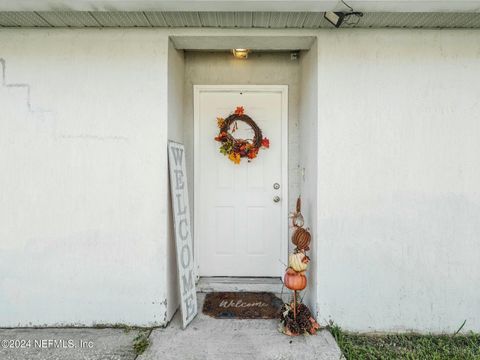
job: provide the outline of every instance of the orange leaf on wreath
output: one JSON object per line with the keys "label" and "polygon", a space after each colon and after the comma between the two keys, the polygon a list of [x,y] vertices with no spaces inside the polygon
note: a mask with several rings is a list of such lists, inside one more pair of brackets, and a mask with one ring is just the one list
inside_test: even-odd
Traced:
{"label": "orange leaf on wreath", "polygon": [[263,138],[261,142],[261,145],[266,148],[269,148],[269,139],[267,138]]}
{"label": "orange leaf on wreath", "polygon": [[232,151],[229,155],[229,159],[236,164],[239,164],[241,159],[240,154],[233,152]]}
{"label": "orange leaf on wreath", "polygon": [[257,152],[252,149],[252,151],[251,149],[247,155],[249,159],[253,159],[256,158],[257,154]]}
{"label": "orange leaf on wreath", "polygon": [[235,114],[240,116],[244,114],[244,110],[243,106],[238,106],[237,108],[236,106]]}

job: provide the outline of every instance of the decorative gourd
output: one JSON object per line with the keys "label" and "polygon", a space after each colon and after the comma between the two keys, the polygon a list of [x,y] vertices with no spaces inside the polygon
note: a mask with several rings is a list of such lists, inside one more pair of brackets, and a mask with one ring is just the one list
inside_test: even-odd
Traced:
{"label": "decorative gourd", "polygon": [[296,211],[290,214],[290,216],[292,219],[292,226],[296,228],[299,227],[303,227],[304,223],[304,219],[302,214],[301,213],[301,199],[302,198],[298,197],[296,205]]}
{"label": "decorative gourd", "polygon": [[304,253],[300,252],[296,253],[294,253],[289,255],[289,267],[298,272],[301,272],[306,270],[308,266],[309,259]]}
{"label": "decorative gourd", "polygon": [[295,213],[293,214],[292,215],[292,223],[293,227],[302,227],[304,224],[304,219],[302,214],[300,213]]}
{"label": "decorative gourd", "polygon": [[310,232],[302,228],[297,228],[293,234],[292,237],[292,243],[300,250],[309,250],[309,246],[311,239],[311,237]]}
{"label": "decorative gourd", "polygon": [[291,290],[299,291],[305,289],[306,285],[307,285],[307,281],[306,277],[303,272],[297,272],[291,268],[288,268],[284,276],[284,283],[287,288]]}

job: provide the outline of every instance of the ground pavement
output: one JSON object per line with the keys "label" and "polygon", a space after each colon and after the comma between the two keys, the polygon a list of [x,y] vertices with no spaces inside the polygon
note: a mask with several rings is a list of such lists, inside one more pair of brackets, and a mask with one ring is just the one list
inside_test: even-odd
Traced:
{"label": "ground pavement", "polygon": [[[171,360],[290,360],[339,360],[341,353],[334,339],[328,331],[320,331],[314,336],[287,337],[278,331],[278,320],[250,320],[214,319],[200,312],[185,331],[181,329],[180,313],[178,311],[171,323],[165,328],[158,328],[145,332],[149,337],[150,345],[144,353],[138,356],[133,349],[134,339],[143,331],[128,329],[73,329],[69,328],[23,329],[0,329],[0,344],[6,340],[13,341],[17,340],[26,341],[31,340],[30,347],[18,348],[0,348],[0,360]],[[56,348],[44,341],[63,340],[66,348]],[[203,303],[204,295],[199,293],[199,310]]]}

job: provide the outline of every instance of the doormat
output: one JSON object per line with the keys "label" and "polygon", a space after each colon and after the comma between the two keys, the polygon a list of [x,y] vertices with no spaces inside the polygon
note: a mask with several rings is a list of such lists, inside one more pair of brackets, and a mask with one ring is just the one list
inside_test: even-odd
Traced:
{"label": "doormat", "polygon": [[272,293],[268,292],[214,292],[206,295],[203,307],[203,313],[216,318],[225,319],[275,319],[280,317],[280,310],[284,302]]}

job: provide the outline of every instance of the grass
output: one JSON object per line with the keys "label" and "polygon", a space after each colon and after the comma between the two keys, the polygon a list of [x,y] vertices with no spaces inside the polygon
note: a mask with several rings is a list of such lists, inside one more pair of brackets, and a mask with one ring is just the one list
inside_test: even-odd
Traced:
{"label": "grass", "polygon": [[121,323],[109,324],[103,324],[99,323],[94,325],[94,328],[99,329],[122,329],[127,335],[131,331],[138,330],[139,332],[137,336],[133,340],[132,346],[135,354],[136,355],[135,360],[139,355],[143,354],[150,344],[149,337],[154,327],[144,327],[132,326],[125,324]]}
{"label": "grass", "polygon": [[432,335],[404,334],[374,335],[360,334],[345,332],[337,325],[333,325],[328,328],[336,340],[343,354],[347,360],[390,360],[394,359],[421,360],[480,360],[480,334],[474,334]]}
{"label": "grass", "polygon": [[133,343],[133,347],[134,351],[137,356],[143,354],[143,352],[147,349],[150,344],[149,335],[149,333],[145,332],[140,332],[137,337],[134,338]]}
{"label": "grass", "polygon": [[106,324],[98,323],[97,325],[96,323],[93,327],[97,329],[121,329],[126,333],[128,333],[133,330],[140,329],[144,329],[142,328],[136,327],[121,323],[110,324]]}

